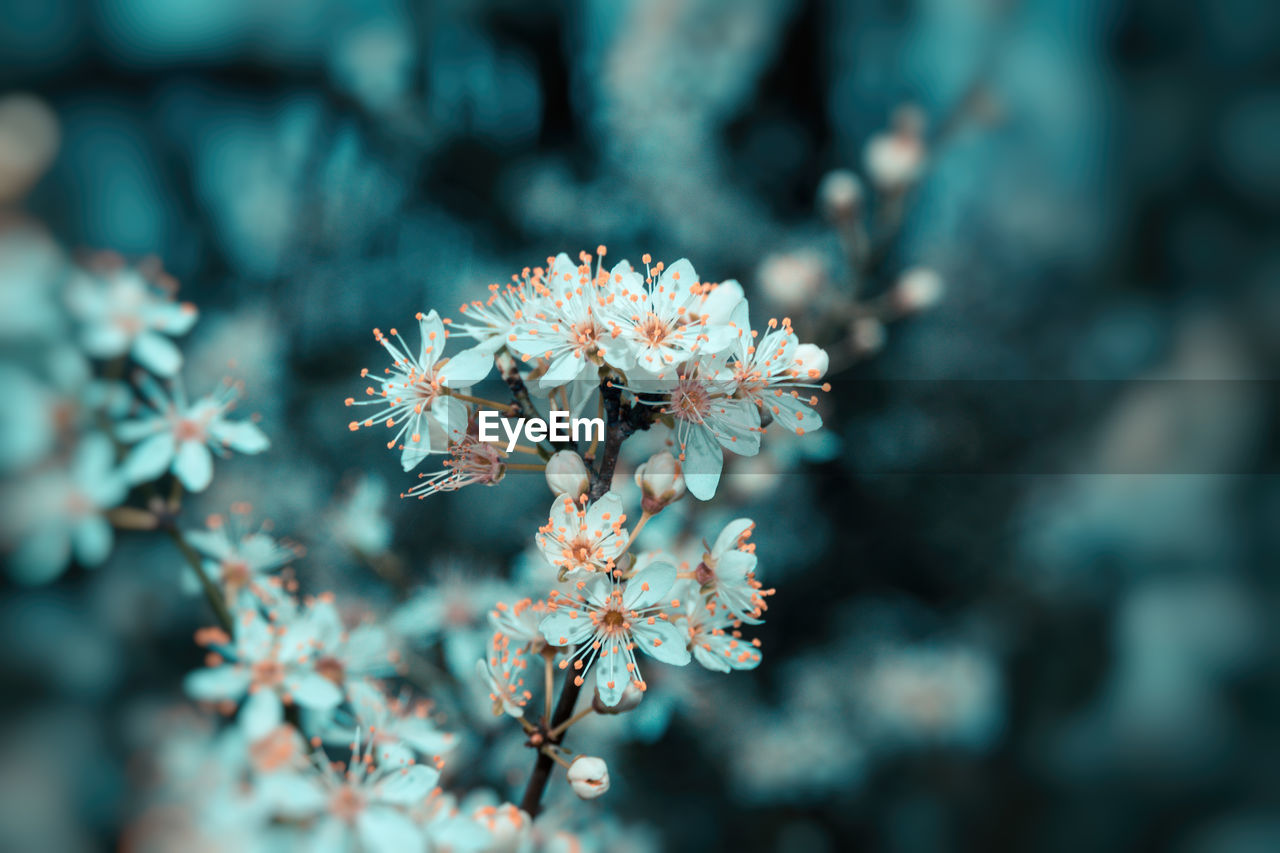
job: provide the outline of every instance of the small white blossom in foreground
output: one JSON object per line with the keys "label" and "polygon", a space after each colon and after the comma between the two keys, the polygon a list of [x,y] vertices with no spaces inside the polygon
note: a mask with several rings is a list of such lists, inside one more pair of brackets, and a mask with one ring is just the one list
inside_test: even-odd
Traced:
{"label": "small white blossom in foreground", "polygon": [[80,342],[89,355],[101,359],[110,359],[128,354],[140,365],[158,376],[169,377],[176,375],[182,364],[182,354],[168,336],[180,336],[189,331],[197,319],[197,311],[192,304],[175,302],[172,295],[177,286],[166,277],[160,276],[161,285],[153,283],[136,267],[119,266],[113,269],[81,273],[74,278],[67,288],[67,304],[81,324]]}
{"label": "small white blossom in foreground", "polygon": [[571,762],[567,772],[567,778],[572,789],[580,798],[588,800],[598,798],[609,790],[610,782],[607,764],[603,759],[593,756],[580,755]]}
{"label": "small white blossom in foreground", "polygon": [[690,649],[695,660],[707,669],[723,672],[754,669],[762,660],[758,639],[749,641],[743,639],[740,632],[741,622],[714,598],[704,601],[695,596],[689,596],[685,601],[680,623],[688,632],[690,640]]}
{"label": "small white blossom in foreground", "polygon": [[15,579],[24,583],[43,583],[59,575],[73,555],[84,566],[98,566],[110,553],[114,537],[105,513],[123,500],[127,491],[126,483],[115,466],[113,445],[104,435],[92,434],[83,439],[73,455],[68,469],[42,472],[6,487],[4,491],[4,506],[12,508],[1,522],[6,542],[14,541],[17,547],[10,559],[10,572]]}
{"label": "small white blossom in foreground", "polygon": [[360,374],[376,383],[366,388],[367,400],[346,399],[346,406],[374,406],[374,413],[358,421],[350,421],[349,428],[353,431],[379,423],[396,430],[387,445],[389,449],[400,447],[403,470],[411,470],[431,452],[446,452],[449,438],[458,439],[465,434],[468,424],[468,413],[464,403],[448,394],[449,389],[464,389],[484,379],[493,365],[492,355],[474,348],[451,358],[443,358],[447,334],[444,323],[434,310],[427,314],[417,314],[422,341],[415,355],[393,327],[387,336],[375,329],[374,336],[392,357],[392,367],[385,369],[383,377],[374,376],[366,369]]}
{"label": "small white blossom in foreground", "polygon": [[559,569],[560,579],[565,578],[576,572],[610,572],[615,566],[615,561],[626,549],[628,542],[628,531],[621,526],[626,519],[621,498],[615,492],[608,492],[589,506],[566,495],[555,498],[551,507],[548,522],[539,529],[536,541],[546,559]]}
{"label": "small white blossom in foreground", "polygon": [[144,376],[139,379],[139,388],[152,410],[147,416],[120,423],[117,427],[117,435],[123,443],[135,445],[123,463],[124,472],[130,482],[137,484],[153,480],[170,470],[188,491],[200,492],[207,488],[213,477],[213,453],[226,456],[230,450],[246,454],[256,454],[267,450],[271,443],[255,423],[227,418],[240,394],[240,387],[233,383],[226,384],[218,391],[189,403],[180,383],[174,383],[171,396],[151,377]]}
{"label": "small white blossom in foreground", "polygon": [[588,670],[596,665],[595,685],[603,704],[612,706],[621,702],[627,683],[645,690],[634,652],[636,648],[662,662],[683,667],[691,660],[685,637],[669,620],[663,608],[678,605],[667,601],[667,595],[675,581],[676,571],[669,563],[654,562],[624,582],[607,575],[597,574],[577,583],[578,592],[571,594],[553,593],[548,602],[551,613],[543,619],[540,629],[549,644],[561,647],[576,645],[576,650],[558,665],[563,669],[573,665],[575,682],[581,685]]}

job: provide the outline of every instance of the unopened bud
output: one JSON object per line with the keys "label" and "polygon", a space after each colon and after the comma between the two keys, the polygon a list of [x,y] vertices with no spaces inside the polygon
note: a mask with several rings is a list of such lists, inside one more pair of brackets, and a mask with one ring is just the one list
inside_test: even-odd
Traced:
{"label": "unopened bud", "polygon": [[842,221],[854,217],[862,205],[864,194],[862,183],[852,171],[844,169],[838,169],[827,173],[820,182],[817,193],[818,207],[825,218],[833,222]]}
{"label": "unopened bud", "polygon": [[806,378],[811,380],[820,378],[826,374],[829,366],[829,358],[825,350],[813,344],[798,344],[792,356],[801,378]]}
{"label": "unopened bud", "polygon": [[827,270],[821,255],[810,250],[769,255],[760,266],[758,276],[762,289],[771,300],[783,308],[799,307],[812,304],[828,282]]}
{"label": "unopened bud", "polygon": [[634,709],[640,704],[645,693],[635,686],[634,682],[628,682],[617,704],[611,706],[604,703],[597,689],[592,700],[592,707],[596,713],[613,715],[623,713]]}
{"label": "unopened bud", "polygon": [[546,480],[552,492],[557,495],[567,494],[576,497],[587,491],[589,484],[589,476],[584,461],[574,450],[563,450],[554,454],[548,461],[545,468]]}
{"label": "unopened bud", "polygon": [[582,799],[595,799],[607,792],[609,788],[610,782],[606,761],[598,757],[582,755],[574,759],[567,771],[567,777],[573,791]]}
{"label": "unopened bud", "polygon": [[645,513],[655,514],[682,497],[686,489],[685,481],[679,461],[669,451],[661,451],[639,466],[635,473],[635,481],[642,491],[642,508]]}
{"label": "unopened bud", "polygon": [[901,275],[893,291],[893,299],[897,308],[904,313],[912,313],[932,307],[941,299],[943,292],[943,282],[941,277],[933,268],[917,267],[908,270]]}

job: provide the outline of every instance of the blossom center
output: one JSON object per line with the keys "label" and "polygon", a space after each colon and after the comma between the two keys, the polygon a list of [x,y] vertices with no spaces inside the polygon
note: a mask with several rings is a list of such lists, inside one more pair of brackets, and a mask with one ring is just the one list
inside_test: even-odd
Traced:
{"label": "blossom center", "polygon": [[175,438],[178,442],[195,441],[203,441],[205,438],[205,428],[197,421],[190,418],[180,418],[176,423],[174,427]]}
{"label": "blossom center", "polygon": [[343,685],[345,678],[345,670],[343,664],[337,658],[330,656],[326,656],[316,661],[314,665],[315,670],[318,674],[332,682],[339,687]]}
{"label": "blossom center", "polygon": [[651,313],[636,328],[639,338],[651,347],[657,347],[664,342],[671,332],[670,328],[655,315]]}
{"label": "blossom center", "polygon": [[284,725],[276,728],[251,745],[251,757],[256,768],[262,772],[270,772],[286,766],[292,762],[296,752],[294,731],[290,726]]}
{"label": "blossom center", "polygon": [[680,379],[675,389],[671,392],[670,401],[670,412],[680,419],[697,423],[703,422],[705,415],[710,411],[710,396],[705,387],[698,381],[687,379]]}
{"label": "blossom center", "polygon": [[241,559],[229,558],[222,562],[222,579],[227,586],[237,588],[242,587],[248,583],[250,575],[249,567],[246,561]]}
{"label": "blossom center", "polygon": [[336,817],[347,822],[354,822],[364,807],[364,799],[358,791],[351,787],[345,786],[338,789],[331,798],[329,805],[330,812]]}

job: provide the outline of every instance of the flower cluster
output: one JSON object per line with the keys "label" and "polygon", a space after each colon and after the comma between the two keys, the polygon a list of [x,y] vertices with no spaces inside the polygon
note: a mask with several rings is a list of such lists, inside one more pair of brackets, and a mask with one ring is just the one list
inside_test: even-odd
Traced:
{"label": "flower cluster", "polygon": [[[346,399],[348,407],[371,407],[373,413],[348,424],[353,432],[383,424],[407,471],[431,455],[446,456],[443,468],[405,493],[419,498],[473,484],[495,486],[514,470],[542,470],[555,497],[533,539],[543,570],[542,593],[501,601],[489,613],[490,636],[474,653],[476,679],[495,717],[516,719],[539,757],[522,805],[536,817],[551,763],[564,765],[571,788],[583,798],[597,798],[609,789],[608,765],[598,756],[572,755],[561,745],[570,726],[589,714],[617,715],[638,707],[649,689],[647,659],[678,668],[693,662],[720,673],[756,668],[762,660],[759,641],[743,637],[742,627],[762,623],[770,594],[758,577],[751,519],[732,520],[701,553],[683,561],[660,549],[640,550],[635,543],[648,522],[688,493],[705,502],[716,496],[726,452],[754,457],[770,425],[800,437],[822,428],[818,397],[829,362],[823,349],[800,341],[787,317],[753,331],[742,287],[735,281],[703,282],[686,259],[667,266],[644,255],[641,270],[624,261],[605,267],[603,246],[594,255],[559,255],[460,307],[458,320],[420,312],[417,348],[405,342],[395,328],[374,336],[393,358],[380,377],[364,369],[365,395]],[[455,673],[454,650],[474,643],[478,609],[486,585],[472,578],[414,596],[391,621],[408,635],[424,636],[447,628],[445,658]],[[492,411],[502,416],[538,417],[538,400],[572,413],[586,411],[597,394],[596,410],[607,419],[604,435],[496,446],[477,427]],[[626,500],[613,484],[622,443],[631,434],[657,427],[669,430],[668,446],[634,469],[641,496],[639,517],[628,516]],[[474,395],[495,368],[511,401],[501,402]],[[589,684],[594,698],[575,715],[578,692]],[[553,696],[556,675],[562,676],[560,698]]]}

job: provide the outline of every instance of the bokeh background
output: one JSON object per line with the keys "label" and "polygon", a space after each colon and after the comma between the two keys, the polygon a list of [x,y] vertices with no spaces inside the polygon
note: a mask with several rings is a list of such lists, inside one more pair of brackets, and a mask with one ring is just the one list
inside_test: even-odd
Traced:
{"label": "bokeh background", "polygon": [[[760,458],[734,463],[715,505],[680,504],[656,536],[711,537],[729,517],[753,516],[764,580],[777,588],[763,631],[765,663],[754,673],[665,672],[635,716],[581,735],[611,759],[616,791],[591,804],[554,800],[609,824],[611,849],[1166,850],[1242,853],[1280,849],[1280,685],[1276,640],[1279,496],[1274,374],[1280,319],[1280,244],[1272,227],[1280,197],[1280,89],[1276,85],[1279,6],[1270,2],[647,0],[397,2],[393,0],[3,0],[0,18],[0,181],[8,222],[34,223],[68,249],[158,257],[203,316],[184,344],[186,385],[198,394],[232,371],[274,445],[267,455],[220,464],[213,487],[189,508],[195,520],[241,499],[307,549],[298,579],[385,612],[448,595],[454,617],[419,638],[445,725],[469,732],[448,784],[517,798],[528,760],[515,733],[472,716],[458,669],[488,633],[482,618],[497,594],[520,586],[523,555],[550,495],[533,476],[420,502],[397,500],[406,478],[378,442],[348,433],[342,401],[381,355],[369,333],[436,306],[442,313],[549,254],[608,245],[611,257],[690,258],[704,278],[741,280],[758,320],[777,312],[834,355],[823,431],[802,442],[776,437]],[[156,536],[124,535],[107,565],[34,588],[6,580],[0,612],[5,724],[0,731],[0,849],[90,850],[133,840],[164,779],[154,759],[199,727],[179,688],[201,655],[189,640],[209,613],[182,589],[179,555]],[[858,298],[891,302],[906,271],[927,266],[943,289],[890,323],[847,319],[855,279],[821,182],[834,169],[860,173],[873,223],[888,211],[872,191],[865,148],[910,103],[926,119],[927,163]],[[24,453],[2,435],[6,479],[22,471]],[[0,279],[12,306],[25,282]],[[11,415],[27,399],[5,391]]]}

